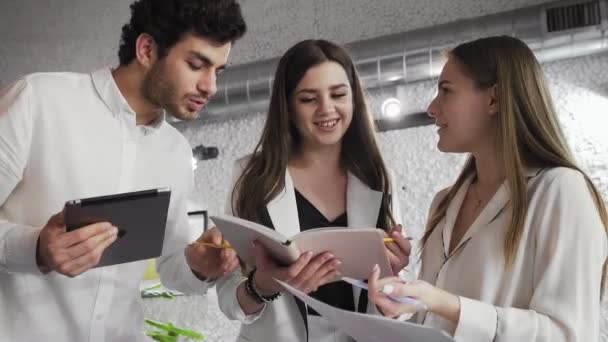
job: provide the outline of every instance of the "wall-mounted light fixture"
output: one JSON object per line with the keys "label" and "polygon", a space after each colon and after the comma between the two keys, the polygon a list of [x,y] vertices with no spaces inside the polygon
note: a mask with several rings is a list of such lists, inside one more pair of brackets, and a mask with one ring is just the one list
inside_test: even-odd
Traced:
{"label": "wall-mounted light fixture", "polygon": [[198,166],[198,161],[213,159],[217,158],[219,154],[219,149],[214,146],[208,146],[200,145],[195,147],[192,151],[193,155],[192,160],[192,164],[193,170],[196,170]]}
{"label": "wall-mounted light fixture", "polygon": [[401,103],[397,98],[389,98],[385,100],[384,100],[381,107],[382,113],[382,117],[388,119],[394,119],[398,117],[402,112],[402,108]]}
{"label": "wall-mounted light fixture", "polygon": [[219,154],[219,151],[217,147],[213,146],[209,146],[199,145],[200,146],[196,146],[193,150],[193,156],[198,160],[205,160],[217,158]]}

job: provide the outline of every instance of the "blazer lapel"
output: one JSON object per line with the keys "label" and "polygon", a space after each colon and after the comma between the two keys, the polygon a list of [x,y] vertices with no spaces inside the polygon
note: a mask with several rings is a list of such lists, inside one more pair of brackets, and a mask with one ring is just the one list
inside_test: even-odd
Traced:
{"label": "blazer lapel", "polygon": [[352,174],[348,173],[347,183],[346,208],[349,227],[360,228],[375,228],[377,223],[379,213],[383,194],[382,192],[373,190]]}
{"label": "blazer lapel", "polygon": [[[377,220],[380,209],[382,198],[382,192],[373,190],[363,183],[357,177],[348,172],[346,202],[346,207],[349,227],[368,228],[376,227]],[[300,228],[294,186],[293,181],[286,169],[285,178],[285,187],[267,206],[269,215],[276,230],[287,237],[290,237],[300,232]]]}
{"label": "blazer lapel", "polygon": [[300,227],[294,188],[293,182],[289,174],[288,170],[285,171],[285,187],[277,196],[268,203],[267,208],[270,217],[276,231],[284,235],[285,237],[290,238],[300,232]]}
{"label": "blazer lapel", "polygon": [[[382,192],[373,190],[351,173],[349,172],[347,176],[346,210],[347,212],[348,228],[376,228],[378,217],[383,196]],[[369,306],[367,299],[367,294],[361,290],[357,288],[353,287],[353,297],[356,308],[358,312],[366,312]]]}

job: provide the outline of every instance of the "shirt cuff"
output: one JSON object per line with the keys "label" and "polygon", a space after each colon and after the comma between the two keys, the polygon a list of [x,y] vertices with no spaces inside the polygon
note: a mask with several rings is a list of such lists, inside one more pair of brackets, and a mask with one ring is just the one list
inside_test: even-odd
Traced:
{"label": "shirt cuff", "polygon": [[460,301],[460,310],[459,321],[454,334],[455,341],[460,342],[476,341],[479,342],[490,342],[494,340],[497,329],[497,313],[496,309],[493,305],[474,300],[464,297],[459,297]]}
{"label": "shirt cuff", "polygon": [[206,295],[209,289],[215,285],[216,279],[209,278],[202,280],[195,275],[193,271],[188,264],[184,253],[182,253],[183,262],[184,268],[184,272],[183,270],[185,280],[188,286],[191,290],[191,294]]}
{"label": "shirt cuff", "polygon": [[261,317],[266,308],[269,303],[264,303],[261,309],[254,313],[247,315],[242,309],[238,301],[238,297],[237,292],[239,287],[245,282],[246,282],[247,278],[245,278],[235,287],[235,296],[236,302],[235,318],[243,324],[250,324],[254,322]]}
{"label": "shirt cuff", "polygon": [[5,260],[5,264],[8,272],[13,273],[27,273],[35,275],[43,275],[37,264],[36,256],[38,240],[40,233],[40,228],[30,227],[32,226],[15,225],[6,235],[4,240]]}

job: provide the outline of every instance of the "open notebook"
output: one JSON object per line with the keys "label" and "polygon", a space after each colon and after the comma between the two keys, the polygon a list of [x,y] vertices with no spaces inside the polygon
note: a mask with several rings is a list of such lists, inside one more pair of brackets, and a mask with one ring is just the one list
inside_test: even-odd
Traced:
{"label": "open notebook", "polygon": [[382,230],[375,228],[348,228],[342,227],[310,229],[289,238],[272,229],[250,221],[226,215],[219,215],[210,217],[225,238],[235,250],[240,258],[248,265],[255,266],[255,255],[252,243],[255,239],[260,242],[274,259],[281,264],[288,265],[294,262],[304,252],[311,251],[316,254],[328,251],[334,254],[342,263],[338,270],[345,276],[360,279],[367,279],[374,265],[379,264],[382,277],[392,275],[389,259],[386,254],[383,240],[384,234]]}

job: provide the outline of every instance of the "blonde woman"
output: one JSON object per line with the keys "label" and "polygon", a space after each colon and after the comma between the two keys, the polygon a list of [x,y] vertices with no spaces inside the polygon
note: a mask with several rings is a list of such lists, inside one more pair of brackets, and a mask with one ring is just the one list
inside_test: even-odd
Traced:
{"label": "blonde woman", "polygon": [[606,228],[608,220],[603,200],[588,176],[578,168],[564,140],[540,66],[530,49],[522,41],[509,37],[490,37],[462,44],[451,51],[438,83],[438,94],[427,109],[439,128],[438,148],[443,152],[470,153],[469,158],[454,185],[438,193],[432,203],[426,231],[422,239],[420,280],[406,283],[396,278],[378,279],[377,270],[371,273],[369,298],[388,317],[411,311],[407,306],[389,300],[386,295],[415,297],[428,305],[428,311],[419,313],[415,318],[419,323],[441,329],[453,335],[457,341],[598,341],[601,293],[607,250]]}

